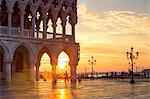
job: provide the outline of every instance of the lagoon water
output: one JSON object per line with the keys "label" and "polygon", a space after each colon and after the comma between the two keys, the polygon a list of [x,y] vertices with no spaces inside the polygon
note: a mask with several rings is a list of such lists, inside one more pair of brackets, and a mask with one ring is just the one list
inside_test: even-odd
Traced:
{"label": "lagoon water", "polygon": [[0,88],[0,99],[150,99],[150,82],[138,82],[134,85],[130,85],[129,82],[125,81],[111,80],[82,80],[81,83],[71,84],[68,82],[64,83],[66,82],[60,81],[56,83],[58,84],[52,84],[51,82],[47,81],[46,82],[42,81],[36,82],[35,84],[25,83],[15,82],[11,84],[5,84],[1,83]]}

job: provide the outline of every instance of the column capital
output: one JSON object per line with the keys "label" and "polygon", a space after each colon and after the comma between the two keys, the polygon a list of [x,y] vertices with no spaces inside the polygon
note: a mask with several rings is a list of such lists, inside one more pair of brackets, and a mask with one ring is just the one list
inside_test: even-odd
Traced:
{"label": "column capital", "polygon": [[8,8],[8,14],[12,14],[14,10],[10,8]]}
{"label": "column capital", "polygon": [[43,20],[47,20],[48,16],[43,14],[42,17]]}
{"label": "column capital", "polygon": [[6,4],[8,9],[8,13],[12,13],[13,11],[13,9],[14,3],[17,1],[13,0],[6,0]]}
{"label": "column capital", "polygon": [[72,58],[71,59],[69,63],[70,66],[77,66],[78,65],[78,61],[79,61],[77,56]]}
{"label": "column capital", "polygon": [[53,66],[57,66],[58,62],[58,60],[56,59],[52,59],[51,62],[52,67]]}
{"label": "column capital", "polygon": [[3,0],[0,0],[0,6],[2,1]]}
{"label": "column capital", "polygon": [[57,27],[57,25],[55,21],[53,24],[52,22],[52,27],[55,28]]}
{"label": "column capital", "polygon": [[4,60],[4,63],[13,63],[13,59],[9,58],[11,59],[8,59]]}
{"label": "column capital", "polygon": [[4,61],[5,65],[6,63],[10,64],[14,62],[12,61]]}
{"label": "column capital", "polygon": [[76,25],[78,21],[77,22],[77,17],[76,13],[72,12],[69,18],[69,23],[72,25]]}
{"label": "column capital", "polygon": [[20,10],[20,14],[24,16],[25,15],[25,11],[24,10]]}
{"label": "column capital", "polygon": [[40,67],[40,62],[38,62],[34,65],[37,67]]}
{"label": "column capital", "polygon": [[33,66],[34,65],[35,67],[35,62],[33,61],[28,62],[31,63],[29,64]]}
{"label": "column capital", "polygon": [[34,4],[30,3],[31,10],[33,18],[34,17],[36,17],[36,13],[37,9],[38,6]]}
{"label": "column capital", "polygon": [[70,62],[69,65],[75,67],[77,67],[78,63]]}
{"label": "column capital", "polygon": [[68,20],[65,20],[61,22],[62,27],[65,27],[66,25],[66,21]]}

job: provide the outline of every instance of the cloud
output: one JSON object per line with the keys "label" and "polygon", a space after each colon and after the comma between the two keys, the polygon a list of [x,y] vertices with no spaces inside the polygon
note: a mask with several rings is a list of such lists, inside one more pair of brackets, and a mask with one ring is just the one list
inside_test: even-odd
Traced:
{"label": "cloud", "polygon": [[[84,3],[81,3],[78,8],[79,20],[78,31],[81,37],[84,37],[82,38],[78,37],[79,41],[84,42],[83,40],[87,41],[86,38],[91,39],[89,38],[93,39],[93,42],[97,42],[95,44],[99,43],[99,41],[105,41],[100,43],[109,42],[111,42],[113,39],[113,42],[118,41],[117,39],[119,39],[119,41],[122,37],[122,42],[124,39],[124,41],[128,40],[132,42],[132,41],[134,42],[133,38],[136,40],[143,40],[150,41],[149,37],[150,39],[150,15],[148,14],[142,13],[138,13],[131,11],[116,11],[118,10],[109,11],[101,13],[95,13],[91,12],[88,10],[88,6]],[[86,39],[83,39],[84,38]],[[97,40],[98,39],[100,40]]]}
{"label": "cloud", "polygon": [[[78,7],[78,12],[79,22],[77,26],[77,32],[76,37],[77,35],[77,40],[80,44],[81,48],[81,63],[83,63],[83,60],[87,60],[91,55],[97,56],[97,60],[100,60],[106,63],[102,64],[106,66],[111,66],[111,64],[121,64],[121,62],[124,66],[128,61],[123,61],[126,60],[126,51],[130,51],[130,47],[133,46],[141,55],[140,62],[143,62],[143,64],[150,64],[146,59],[150,59],[149,57],[150,53],[149,52],[150,48],[149,44],[150,40],[150,15],[147,13],[139,13],[132,11],[127,10],[123,11],[119,10],[112,10],[105,12],[93,13],[95,12],[90,11],[86,3],[80,3]],[[81,65],[83,64],[78,64]]]}
{"label": "cloud", "polygon": [[100,32],[107,32],[108,34],[127,33],[149,33],[150,29],[150,16],[146,14],[139,14],[135,12],[129,11],[110,11],[98,14],[91,12],[88,11],[88,8],[86,4],[85,3],[81,3],[78,8],[78,12],[79,16],[80,24],[87,26],[87,27],[95,29]]}

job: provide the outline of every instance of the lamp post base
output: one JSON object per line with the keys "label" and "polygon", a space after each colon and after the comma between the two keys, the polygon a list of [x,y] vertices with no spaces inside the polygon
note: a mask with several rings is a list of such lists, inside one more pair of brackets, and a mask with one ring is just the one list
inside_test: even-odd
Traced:
{"label": "lamp post base", "polygon": [[131,79],[130,84],[135,84],[135,83],[134,79]]}
{"label": "lamp post base", "polygon": [[91,80],[94,80],[94,77],[91,77]]}

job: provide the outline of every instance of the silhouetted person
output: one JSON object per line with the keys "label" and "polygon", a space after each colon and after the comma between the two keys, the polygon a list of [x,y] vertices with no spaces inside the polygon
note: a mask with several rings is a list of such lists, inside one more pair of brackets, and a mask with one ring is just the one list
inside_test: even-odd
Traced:
{"label": "silhouetted person", "polygon": [[65,83],[67,79],[68,81],[68,75],[67,70],[64,75],[65,77]]}
{"label": "silhouetted person", "polygon": [[81,82],[81,77],[78,77],[78,82]]}

